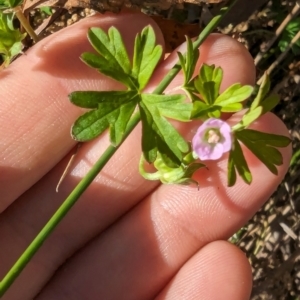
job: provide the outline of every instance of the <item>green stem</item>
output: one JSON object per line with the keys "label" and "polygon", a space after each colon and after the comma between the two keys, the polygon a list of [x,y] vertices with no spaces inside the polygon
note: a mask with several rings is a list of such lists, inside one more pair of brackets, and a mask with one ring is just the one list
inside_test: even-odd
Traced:
{"label": "green stem", "polygon": [[15,13],[20,22],[26,31],[31,37],[34,41],[36,43],[37,43],[39,39],[37,35],[35,33],[33,29],[24,15],[22,11],[20,6],[16,6],[18,7],[14,7],[13,10]]}
{"label": "green stem", "polygon": [[[0,283],[0,297],[2,297],[7,290],[41,246],[47,238],[72,207],[102,169],[127,137],[140,121],[140,117],[139,113],[136,113],[129,123],[125,133],[123,141],[117,147],[109,146],[100,158],[91,169],[88,173],[79,183],[59,208],[32,242],[13,266]],[[214,30],[224,16],[237,0],[231,0],[229,6],[221,9],[220,14],[213,18],[212,20],[201,33],[197,39],[193,44],[195,48],[200,46],[208,35]],[[154,91],[155,94],[161,94],[179,72],[181,68],[180,64],[176,63],[159,85]]]}

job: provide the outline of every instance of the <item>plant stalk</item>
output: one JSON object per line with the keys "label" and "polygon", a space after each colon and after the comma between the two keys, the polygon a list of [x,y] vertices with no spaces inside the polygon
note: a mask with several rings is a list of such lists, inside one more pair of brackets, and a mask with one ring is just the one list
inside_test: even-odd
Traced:
{"label": "plant stalk", "polygon": [[[129,122],[122,141],[117,147],[109,146],[103,154],[83,179],[79,183],[58,209],[40,232],[23,253],[6,275],[0,283],[0,298],[2,297],[14,281],[19,275],[44,242],[60,222],[69,211],[98,174],[132,131],[140,121],[140,114],[136,113]],[[228,6],[221,9],[219,14],[213,18],[209,24],[205,28],[193,44],[194,49],[199,47],[205,39],[217,26],[221,20],[231,8],[237,0],[230,0]],[[155,94],[161,94],[179,72],[181,68],[180,64],[177,62],[153,92]]]}
{"label": "plant stalk", "polygon": [[38,36],[36,34],[26,18],[23,13],[20,6],[16,6],[18,7],[14,7],[13,10],[16,16],[19,20],[22,25],[26,31],[28,33],[35,43],[37,43],[39,40]]}

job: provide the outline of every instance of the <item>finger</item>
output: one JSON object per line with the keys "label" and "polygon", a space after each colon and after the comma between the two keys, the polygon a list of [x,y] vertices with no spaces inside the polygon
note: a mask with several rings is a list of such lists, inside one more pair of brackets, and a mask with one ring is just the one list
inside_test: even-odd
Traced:
{"label": "finger", "polygon": [[[256,71],[254,66],[253,59],[249,53],[243,45],[233,41],[229,36],[218,34],[211,34],[200,47],[199,51],[200,55],[196,65],[194,75],[198,75],[200,67],[203,63],[210,65],[221,66],[223,70],[224,76],[220,88],[222,92],[225,89],[229,86],[235,83],[254,85],[255,81]],[[186,43],[185,43],[178,48],[157,68],[156,76],[152,78],[151,83],[154,87],[162,80],[170,68],[172,68],[178,60],[177,52],[186,52]],[[169,86],[168,89],[170,90],[182,85],[182,80],[183,74],[181,70],[181,76],[176,77]]]}
{"label": "finger", "polygon": [[[135,131],[125,143],[89,189],[50,238],[19,279],[19,284],[15,284],[10,292],[25,296],[25,292],[31,295],[42,286],[57,267],[77,249],[127,211],[141,199],[142,195],[149,193],[157,183],[146,183],[138,173],[137,166],[140,154],[140,131]],[[8,247],[15,249],[7,255],[7,251],[1,254],[6,255],[5,264],[1,266],[3,274],[15,260],[33,238],[70,190],[74,183],[86,174],[87,169],[98,159],[99,155],[109,143],[104,135],[98,140],[83,146],[76,159],[72,176],[68,176],[62,186],[58,195],[54,195],[55,184],[67,162],[64,162],[51,172],[38,184],[24,195],[11,210],[2,216],[2,222],[7,225],[2,227],[1,240],[7,239]],[[233,54],[236,67],[244,65],[244,60],[249,58],[249,54],[245,49],[232,39],[219,36],[214,43],[215,49],[222,48],[231,50],[226,53],[230,61]],[[210,44],[206,47],[204,43],[201,52],[208,60],[213,61],[214,52],[210,50]],[[231,72],[238,73],[230,66],[225,64],[225,77],[230,76]],[[251,73],[247,83],[253,83]],[[34,211],[39,213],[32,217]],[[29,290],[29,279],[32,285]],[[26,292],[22,287],[27,287]],[[236,47],[239,51],[233,51]],[[218,63],[222,66],[222,60]],[[216,59],[220,56],[218,52]],[[226,46],[229,42],[230,47]]]}
{"label": "finger", "polygon": [[[130,299],[151,299],[164,287],[185,263],[191,257],[204,246],[215,240],[227,239],[243,225],[266,200],[270,196],[282,179],[288,168],[291,151],[291,147],[282,149],[284,164],[278,168],[278,176],[275,176],[250,153],[245,150],[245,156],[254,178],[250,186],[239,180],[234,187],[228,188],[226,184],[227,163],[225,158],[210,165],[209,169],[199,172],[200,189],[176,185],[162,185],[112,227],[107,230],[65,264],[52,280],[38,299],[46,300],[51,299],[56,295],[66,295],[74,299],[79,299],[84,294],[88,300],[97,297],[105,299],[119,299],[123,294]],[[286,127],[278,118],[271,114],[267,114],[261,118],[251,128],[276,134],[288,134]]]}
{"label": "finger", "polygon": [[[139,14],[128,13],[121,15],[107,14],[86,19],[75,25],[51,36],[43,40],[36,45],[27,53],[18,59],[6,70],[0,73],[1,82],[0,89],[1,98],[0,117],[1,138],[0,149],[0,192],[1,196],[0,207],[0,212],[4,210],[9,204],[44,175],[59,161],[68,153],[75,143],[70,136],[70,128],[75,119],[79,116],[81,110],[70,103],[67,95],[74,90],[104,90],[119,89],[123,87],[92,69],[88,67],[80,61],[79,56],[85,51],[90,51],[91,47],[88,42],[86,35],[89,27],[100,26],[106,31],[112,24],[119,29],[123,36],[128,52],[132,57],[134,37],[145,25],[152,24],[156,32],[158,43],[163,43],[163,39],[159,29],[151,19]],[[134,17],[135,27],[133,27],[131,22]]]}
{"label": "finger", "polygon": [[195,299],[208,300],[220,299],[245,300],[250,298],[252,283],[252,274],[250,266],[245,254],[228,242],[216,241],[205,246],[186,262],[171,281],[155,299],[160,300],[187,299],[191,300]]}

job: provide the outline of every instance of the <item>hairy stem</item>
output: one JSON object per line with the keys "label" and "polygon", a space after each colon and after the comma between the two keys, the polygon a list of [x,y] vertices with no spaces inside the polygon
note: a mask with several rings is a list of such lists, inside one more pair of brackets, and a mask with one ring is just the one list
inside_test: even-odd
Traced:
{"label": "hairy stem", "polygon": [[[7,290],[22,271],[47,238],[60,222],[69,211],[99,173],[127,137],[140,121],[140,117],[139,113],[136,113],[128,124],[123,140],[117,147],[109,146],[100,158],[91,169],[88,173],[79,183],[55,213],[36,237],[20,257],[0,283],[0,298]],[[194,49],[199,47],[205,39],[217,26],[221,20],[235,3],[238,0],[232,0],[227,7],[222,8],[217,16],[215,16],[202,32],[193,44]],[[181,68],[180,64],[176,63],[166,76],[153,92],[155,94],[161,94],[179,72]]]}

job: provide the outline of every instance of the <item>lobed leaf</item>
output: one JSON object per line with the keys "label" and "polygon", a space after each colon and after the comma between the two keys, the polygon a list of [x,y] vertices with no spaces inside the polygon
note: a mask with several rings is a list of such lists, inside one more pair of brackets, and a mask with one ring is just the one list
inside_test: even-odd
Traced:
{"label": "lobed leaf", "polygon": [[204,101],[208,104],[212,105],[215,101],[219,94],[220,85],[223,77],[223,72],[221,68],[217,68],[213,65],[209,66],[210,65],[203,64],[201,68],[200,67],[199,75],[194,79],[193,83],[196,90],[201,96]]}
{"label": "lobed leaf", "polygon": [[291,141],[290,139],[284,136],[265,133],[253,130],[247,129],[235,132],[237,138],[270,170],[273,174],[277,175],[278,173],[276,166],[282,165],[283,161],[281,153],[275,147],[286,147]]}

